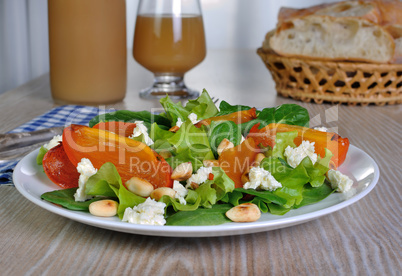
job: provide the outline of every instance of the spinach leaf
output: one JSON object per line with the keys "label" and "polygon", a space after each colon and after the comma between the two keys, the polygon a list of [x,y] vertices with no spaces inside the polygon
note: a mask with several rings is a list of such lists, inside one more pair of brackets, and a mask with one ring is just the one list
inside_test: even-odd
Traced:
{"label": "spinach leaf", "polygon": [[217,149],[222,140],[225,138],[232,142],[236,146],[240,144],[242,136],[241,131],[237,124],[231,121],[216,121],[218,122],[213,121],[210,126],[208,138],[211,149],[214,154],[215,158],[219,158],[218,157]]}
{"label": "spinach leaf", "polygon": [[234,112],[251,109],[251,107],[242,105],[231,105],[225,101],[222,101],[220,104],[219,109],[220,111],[214,116],[220,116],[229,114]]}
{"label": "spinach leaf", "polygon": [[309,185],[305,185],[305,188],[303,192],[303,199],[300,203],[300,204],[294,206],[294,208],[300,208],[300,207],[316,203],[324,199],[334,192],[335,190],[330,187],[331,186],[326,183],[316,188]]}
{"label": "spinach leaf", "polygon": [[74,198],[74,195],[77,189],[78,188],[72,188],[68,189],[58,190],[47,192],[41,195],[41,199],[45,200],[49,202],[63,206],[63,207],[71,210],[82,211],[89,211],[89,206],[91,203],[106,198],[93,198],[93,199],[82,202],[76,202]]}
{"label": "spinach leaf", "polygon": [[246,123],[241,124],[242,133],[246,136],[250,130],[255,124],[260,123],[259,129],[264,127],[269,124],[273,123],[295,125],[303,126],[308,127],[310,118],[307,109],[304,108],[296,104],[284,104],[277,107],[268,108],[264,108],[260,113],[259,111],[257,118]]}
{"label": "spinach leaf", "polygon": [[230,221],[225,214],[228,210],[232,208],[232,205],[228,204],[217,204],[212,206],[212,208],[199,208],[196,210],[190,212],[184,211],[180,211],[166,218],[166,225],[174,225],[179,226],[177,225],[188,226],[198,226],[217,225],[225,223]]}
{"label": "spinach leaf", "polygon": [[157,123],[161,127],[165,129],[170,128],[170,121],[165,117],[160,115],[154,114],[148,111],[141,111],[137,112],[126,110],[121,110],[113,112],[99,115],[95,117],[89,122],[89,126],[92,127],[100,122],[117,121],[130,122],[139,121],[143,121],[149,130],[152,123]]}

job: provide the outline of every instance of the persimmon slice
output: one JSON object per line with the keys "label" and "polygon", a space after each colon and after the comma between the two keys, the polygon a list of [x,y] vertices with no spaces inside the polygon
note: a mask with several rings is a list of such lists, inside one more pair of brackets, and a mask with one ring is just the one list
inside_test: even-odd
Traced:
{"label": "persimmon slice", "polygon": [[107,122],[101,122],[92,127],[95,128],[105,130],[115,133],[122,136],[129,137],[133,134],[134,129],[137,125],[134,123],[125,122],[119,121],[111,121]]}
{"label": "persimmon slice", "polygon": [[293,125],[279,124],[272,123],[258,130],[259,124],[254,125],[247,136],[253,138],[257,145],[261,144],[266,147],[267,146],[273,147],[275,144],[276,133],[281,132],[297,131],[298,135],[293,142],[298,146],[302,143],[303,140],[307,140],[311,142],[315,142],[315,150],[322,158],[325,157],[325,148],[331,151],[333,155],[331,159],[337,168],[345,161],[349,146],[349,138],[343,138],[336,133],[330,132],[324,132],[310,128]]}
{"label": "persimmon slice", "polygon": [[71,163],[75,166],[80,162],[82,158],[88,158],[92,163],[95,168],[99,169],[104,163],[109,162],[114,164],[121,177],[123,184],[128,181],[131,177],[135,176],[149,181],[155,188],[160,187],[172,187],[173,183],[170,178],[172,169],[168,163],[159,155],[144,143],[130,139],[102,129],[90,128],[86,126],[74,124],[65,128],[63,132],[63,147]]}
{"label": "persimmon slice", "polygon": [[69,159],[64,150],[62,143],[49,150],[44,156],[43,161],[43,165],[44,171],[48,177],[51,181],[59,186],[64,189],[78,187],[79,174],[76,167],[71,163]]}
{"label": "persimmon slice", "polygon": [[255,144],[254,139],[248,138],[236,147],[228,149],[223,151],[219,157],[219,165],[225,172],[235,183],[235,188],[240,188],[244,186],[241,180],[241,177],[245,171],[247,171],[254,161],[259,151],[259,147]]}
{"label": "persimmon slice", "polygon": [[234,112],[226,115],[217,116],[204,119],[195,124],[196,127],[201,127],[202,125],[206,125],[206,126],[210,125],[212,121],[232,121],[236,123],[237,124],[245,123],[257,118],[256,112],[256,108],[250,108],[252,109]]}

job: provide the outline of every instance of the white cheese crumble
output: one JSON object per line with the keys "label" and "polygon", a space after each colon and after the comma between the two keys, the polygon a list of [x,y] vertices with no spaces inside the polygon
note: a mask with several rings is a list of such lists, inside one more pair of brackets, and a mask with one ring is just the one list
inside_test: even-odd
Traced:
{"label": "white cheese crumble", "polygon": [[125,210],[122,221],[135,224],[158,225],[163,225],[167,222],[164,217],[164,212],[166,204],[162,202],[158,202],[150,198],[147,198],[146,201],[132,208],[128,207]]}
{"label": "white cheese crumble", "polygon": [[183,123],[184,123],[180,117],[179,116],[176,122],[176,126],[180,128]]}
{"label": "white cheese crumble", "polygon": [[187,181],[186,189],[187,188],[191,188],[191,183],[193,183],[193,182],[199,185],[205,182],[209,178],[209,174],[212,173],[212,167],[200,167],[195,174],[192,175]]}
{"label": "white cheese crumble", "polygon": [[317,130],[323,132],[327,132],[328,130],[326,127],[322,126],[320,127],[315,127],[314,130]]}
{"label": "white cheese crumble", "polygon": [[197,114],[193,113],[191,113],[188,115],[188,119],[190,119],[190,121],[194,124],[198,123]]}
{"label": "white cheese crumble", "polygon": [[304,158],[308,156],[313,164],[315,164],[317,160],[318,156],[315,152],[315,148],[314,146],[315,142],[311,142],[303,140],[301,144],[297,147],[293,148],[289,146],[285,149],[284,155],[287,159],[287,162],[291,167],[296,168],[301,162]]}
{"label": "white cheese crumble", "polygon": [[244,142],[245,140],[245,138],[242,134],[241,139],[241,140],[240,144]]}
{"label": "white cheese crumble", "polygon": [[249,174],[249,179],[250,181],[245,183],[243,187],[245,189],[267,190],[272,191],[282,187],[281,183],[276,180],[269,171],[259,167],[254,167],[250,169]]}
{"label": "white cheese crumble", "polygon": [[93,167],[93,165],[90,160],[86,158],[82,158],[80,162],[79,162],[77,166],[77,170],[80,174],[79,178],[78,185],[79,186],[74,195],[75,201],[79,201],[81,202],[91,198],[93,197],[91,196],[86,195],[85,190],[85,185],[89,178],[97,172],[97,169]]}
{"label": "white cheese crumble", "polygon": [[149,136],[147,131],[147,127],[143,124],[143,121],[135,121],[136,126],[133,131],[133,134],[128,138],[132,138],[137,137],[141,135],[143,135],[145,143],[145,144],[149,146],[153,144],[154,142]]}
{"label": "white cheese crumble", "polygon": [[47,149],[48,150],[49,150],[56,146],[61,142],[62,142],[62,137],[61,135],[57,135],[53,137],[52,140],[50,140],[47,144],[46,143],[43,147]]}
{"label": "white cheese crumble", "polygon": [[186,201],[184,197],[188,194],[188,191],[179,181],[175,180],[173,184],[173,189],[176,193],[175,194],[175,198],[178,199],[181,204],[186,205]]}
{"label": "white cheese crumble", "polygon": [[347,176],[341,173],[340,171],[336,170],[330,169],[327,174],[328,179],[331,184],[332,189],[336,189],[337,192],[341,192],[343,193],[349,191],[353,184],[353,181]]}

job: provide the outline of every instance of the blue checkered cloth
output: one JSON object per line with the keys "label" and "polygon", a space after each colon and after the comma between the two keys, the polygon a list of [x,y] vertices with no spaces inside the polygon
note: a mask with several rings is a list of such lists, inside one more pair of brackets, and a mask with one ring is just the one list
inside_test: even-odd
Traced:
{"label": "blue checkered cloth", "polygon": [[[98,108],[94,107],[85,106],[77,105],[66,105],[64,106],[57,107],[42,115],[10,131],[10,133],[21,132],[25,132],[38,130],[46,128],[61,126],[67,126],[71,124],[76,124],[87,125],[91,119],[97,115],[112,111],[110,110],[102,110]],[[0,164],[0,185],[13,185],[12,180],[12,176],[14,168],[19,160],[12,160]]]}

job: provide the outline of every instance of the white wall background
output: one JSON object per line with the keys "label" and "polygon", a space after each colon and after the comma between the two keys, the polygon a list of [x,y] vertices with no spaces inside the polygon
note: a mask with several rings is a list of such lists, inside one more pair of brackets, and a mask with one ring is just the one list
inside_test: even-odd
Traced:
{"label": "white wall background", "polygon": [[[0,0],[0,93],[7,91],[49,71],[48,41],[47,0]],[[262,43],[266,32],[275,26],[277,13],[281,6],[298,7],[304,7],[325,2],[340,1],[338,0],[221,0],[200,0],[203,10],[204,24],[208,49],[242,48],[255,49]],[[128,49],[132,47],[136,11],[139,0],[126,0],[127,6],[127,43]]]}

